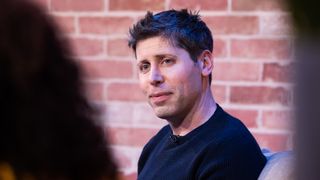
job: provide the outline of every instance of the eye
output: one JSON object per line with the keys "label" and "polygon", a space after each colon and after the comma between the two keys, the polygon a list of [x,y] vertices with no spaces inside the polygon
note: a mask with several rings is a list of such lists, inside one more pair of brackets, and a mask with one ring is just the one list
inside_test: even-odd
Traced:
{"label": "eye", "polygon": [[144,63],[140,63],[138,66],[140,72],[144,73],[148,72],[150,68],[150,64],[148,63],[142,62]]}
{"label": "eye", "polygon": [[161,64],[166,65],[170,65],[174,63],[174,59],[168,58],[164,58],[161,62]]}

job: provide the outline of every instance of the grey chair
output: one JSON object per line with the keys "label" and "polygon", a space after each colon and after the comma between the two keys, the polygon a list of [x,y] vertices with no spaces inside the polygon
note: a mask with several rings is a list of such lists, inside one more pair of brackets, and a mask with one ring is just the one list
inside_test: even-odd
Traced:
{"label": "grey chair", "polygon": [[289,151],[273,153],[263,150],[263,154],[267,157],[267,162],[260,175],[258,179],[259,180],[290,180],[294,179],[294,157],[293,152]]}

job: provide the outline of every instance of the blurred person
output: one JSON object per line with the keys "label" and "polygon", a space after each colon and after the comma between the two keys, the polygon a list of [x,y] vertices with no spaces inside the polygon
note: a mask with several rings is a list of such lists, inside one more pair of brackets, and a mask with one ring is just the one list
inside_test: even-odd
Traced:
{"label": "blurred person", "polygon": [[105,135],[97,120],[98,111],[93,108],[84,94],[84,90],[80,68],[73,58],[67,42],[58,30],[51,17],[47,16],[43,10],[28,1],[22,0],[0,0],[0,105],[0,179],[22,179],[49,180],[53,179],[76,180],[86,179],[87,180],[116,179],[116,165],[111,155]]}
{"label": "blurred person", "polygon": [[145,146],[140,157],[138,165],[138,179],[144,180],[169,179],[176,180],[183,179],[242,179],[249,180],[257,179],[266,162],[266,160],[254,138],[242,122],[225,112],[215,101],[211,91],[211,74],[213,70],[213,39],[210,31],[206,24],[202,21],[197,13],[189,12],[185,9],[180,11],[174,10],[165,11],[155,14],[149,12],[130,29],[129,45],[133,50],[136,56],[140,86],[155,114],[160,118],[167,120],[169,124],[161,129]]}
{"label": "blurred person", "polygon": [[320,140],[319,142],[320,135],[319,131],[320,127],[320,108],[320,85],[319,81],[320,77],[320,26],[320,14],[317,1],[309,1],[289,0],[287,1],[293,24],[293,28],[295,31],[295,59],[296,83],[294,87],[295,95],[296,134],[295,139],[296,143],[295,146],[297,162],[296,163],[296,179],[301,180],[316,180],[320,179],[320,173],[319,169],[320,163]]}

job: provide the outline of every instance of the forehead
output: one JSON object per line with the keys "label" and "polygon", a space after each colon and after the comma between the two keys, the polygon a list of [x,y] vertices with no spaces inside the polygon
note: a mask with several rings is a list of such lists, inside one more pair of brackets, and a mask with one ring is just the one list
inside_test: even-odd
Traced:
{"label": "forehead", "polygon": [[168,54],[175,55],[179,55],[183,49],[179,48],[175,46],[168,40],[164,38],[160,37],[152,37],[141,41],[137,43],[136,53],[137,61],[142,60],[146,58],[149,58],[154,57],[158,55],[163,55]]}

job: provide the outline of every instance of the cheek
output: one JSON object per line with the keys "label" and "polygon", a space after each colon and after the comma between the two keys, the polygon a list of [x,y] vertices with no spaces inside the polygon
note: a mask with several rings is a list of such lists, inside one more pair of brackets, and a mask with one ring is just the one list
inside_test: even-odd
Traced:
{"label": "cheek", "polygon": [[196,93],[198,93],[201,87],[201,74],[200,76],[199,72],[193,71],[189,71],[189,72],[184,74],[180,79],[180,89],[183,89],[182,92],[183,93],[186,95],[190,95]]}
{"label": "cheek", "polygon": [[188,90],[189,92],[191,87],[192,89],[191,79],[189,79],[194,77],[187,76],[189,75],[184,72],[182,73],[176,74],[173,76],[171,76],[175,78],[171,78],[170,85],[173,86],[180,95],[184,95],[188,94]]}
{"label": "cheek", "polygon": [[147,86],[148,88],[147,83],[145,79],[146,78],[144,78],[140,76],[139,77],[139,86],[142,92],[145,94],[147,93]]}

